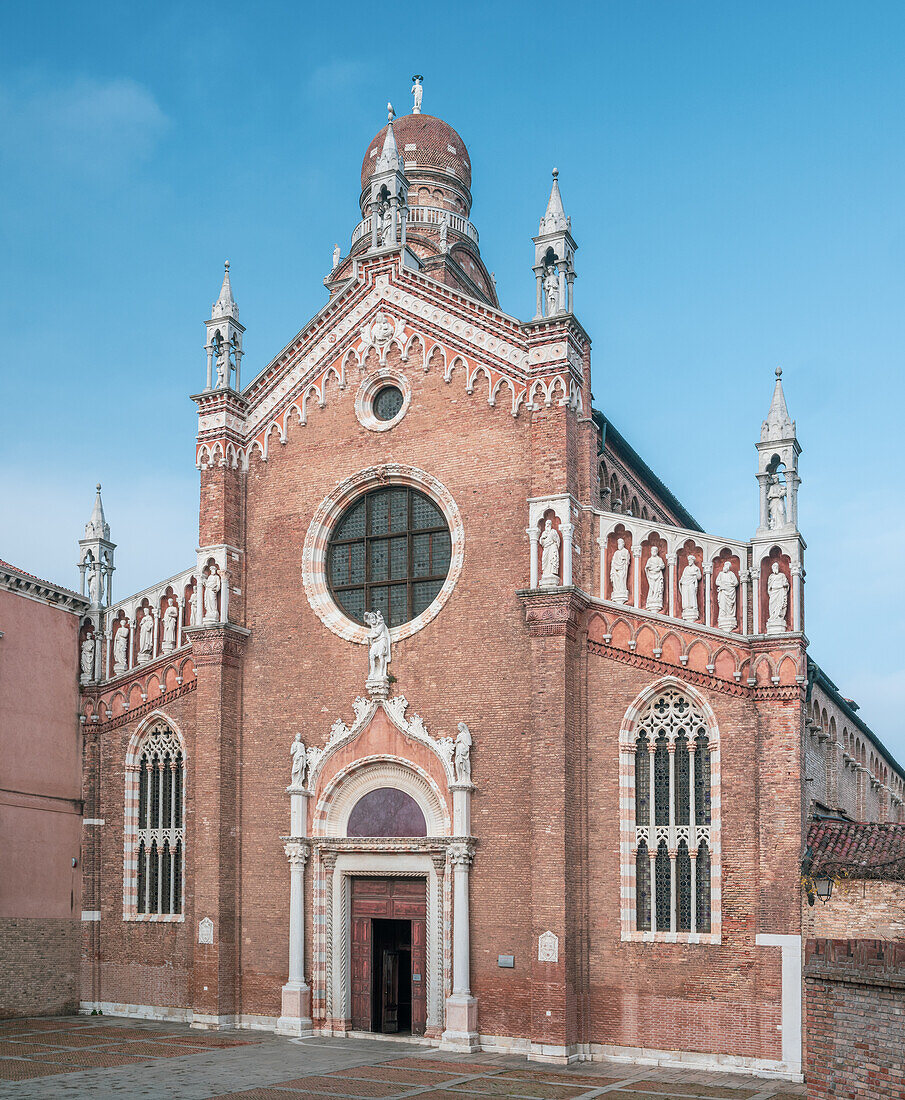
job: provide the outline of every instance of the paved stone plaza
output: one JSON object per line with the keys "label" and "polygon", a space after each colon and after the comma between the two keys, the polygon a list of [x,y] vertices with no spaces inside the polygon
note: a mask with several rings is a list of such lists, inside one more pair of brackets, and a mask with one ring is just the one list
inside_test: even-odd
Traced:
{"label": "paved stone plaza", "polygon": [[522,1058],[498,1055],[450,1056],[424,1046],[367,1039],[328,1039],[290,1040],[252,1031],[204,1032],[182,1025],[93,1017],[72,1017],[0,1021],[0,1096],[24,1100],[82,1098],[118,1100],[127,1097],[211,1100],[295,1100],[303,1096],[349,1098],[465,1100],[470,1097],[510,1097],[528,1100],[578,1100],[605,1095],[627,1100],[667,1100],[671,1098],[749,1100],[791,1100],[805,1096],[804,1086],[744,1076],[596,1062],[567,1069],[542,1066]]}

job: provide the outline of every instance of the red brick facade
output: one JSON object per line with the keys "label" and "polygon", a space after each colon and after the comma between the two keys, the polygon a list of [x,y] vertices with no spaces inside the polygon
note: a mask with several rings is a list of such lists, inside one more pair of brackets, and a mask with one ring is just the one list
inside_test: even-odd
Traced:
{"label": "red brick facade", "polygon": [[[214,559],[223,578],[218,614],[190,627],[177,650],[84,690],[86,813],[107,823],[86,849],[85,905],[102,913],[84,934],[83,1002],[113,1010],[170,1014],[209,1027],[231,1022],[272,1027],[285,1020],[290,953],[290,848],[303,867],[305,990],[314,1030],[344,1032],[353,1026],[344,973],[345,874],[424,876],[427,892],[428,1037],[441,1038],[455,998],[454,885],[468,864],[470,994],[477,1003],[476,1043],[560,1059],[650,1052],[796,1074],[795,1036],[784,1035],[802,986],[789,982],[785,945],[801,936],[799,867],[803,843],[803,738],[808,688],[804,635],[790,630],[769,637],[757,545],[719,543],[704,532],[590,404],[590,340],[570,313],[518,325],[483,299],[468,296],[363,236],[330,279],[330,303],[240,395],[222,387],[199,394],[200,546],[196,583]],[[309,547],[317,544],[316,514],[343,483],[365,472],[388,485],[402,468],[440,483],[455,505],[464,532],[460,575],[439,611],[416,631],[393,639],[389,708],[404,694],[408,718],[379,707],[360,729],[350,724],[366,700],[367,651],[361,626],[318,611]],[[628,714],[665,683],[687,693],[705,714],[714,747],[711,896],[720,899],[709,931],[631,935],[634,872],[627,869]],[[128,747],[160,716],[180,735],[186,758],[186,877],[183,921],[124,920],[124,798]],[[436,805],[436,832],[398,844],[361,842],[332,832],[346,783],[374,768],[399,765]],[[666,607],[654,614],[642,604],[641,561],[633,565],[628,605],[609,599],[613,537],[644,521],[646,544],[685,546],[670,566]],[[389,431],[372,431],[356,413],[356,390],[381,369],[402,375],[411,391],[407,411]],[[728,560],[743,574],[736,631],[718,630],[710,570]],[[297,732],[314,755],[304,821],[290,821],[290,746]],[[678,572],[691,552],[706,566],[696,622],[678,616]],[[472,735],[471,787],[454,781],[443,743],[464,721]],[[558,578],[536,581],[543,561],[533,539],[551,516],[562,542]],[[374,336],[379,310],[390,315],[399,337]],[[550,958],[540,946],[550,933],[559,945]],[[212,921],[211,943],[201,942],[201,921]]]}
{"label": "red brick facade", "polygon": [[905,945],[882,940],[814,939],[807,942],[805,966],[808,1095],[814,1100],[900,1100],[905,1093],[905,1062],[902,1039],[902,1021],[905,1010]]}

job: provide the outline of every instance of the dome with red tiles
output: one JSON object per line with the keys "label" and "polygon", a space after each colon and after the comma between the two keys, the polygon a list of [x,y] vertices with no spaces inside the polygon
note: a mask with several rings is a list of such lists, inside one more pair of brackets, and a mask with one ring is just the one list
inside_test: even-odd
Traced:
{"label": "dome with red tiles", "polygon": [[[405,115],[394,120],[394,133],[399,154],[406,167],[406,174],[411,175],[413,164],[422,169],[448,170],[469,189],[471,185],[471,168],[469,155],[461,136],[449,125],[436,117],[421,113]],[[372,174],[383,145],[387,127],[385,125],[370,143],[363,160],[360,185],[365,188]]]}

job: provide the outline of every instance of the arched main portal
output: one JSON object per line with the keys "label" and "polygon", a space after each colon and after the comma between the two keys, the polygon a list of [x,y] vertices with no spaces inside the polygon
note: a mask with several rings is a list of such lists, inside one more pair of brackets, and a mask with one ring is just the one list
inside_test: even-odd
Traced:
{"label": "arched main portal", "polygon": [[[472,854],[470,839],[470,779],[456,773],[453,738],[433,739],[418,716],[406,717],[407,701],[399,699],[356,700],[356,721],[350,729],[337,722],[325,749],[308,751],[307,783],[288,788],[292,799],[292,838],[285,847],[293,869],[290,924],[290,979],[283,989],[283,1013],[278,1030],[293,1034],[311,1033],[346,1034],[363,1030],[423,1034],[457,1050],[477,1049],[476,1006],[469,989],[468,876]],[[309,858],[312,919],[310,988],[304,980],[303,874]]]}

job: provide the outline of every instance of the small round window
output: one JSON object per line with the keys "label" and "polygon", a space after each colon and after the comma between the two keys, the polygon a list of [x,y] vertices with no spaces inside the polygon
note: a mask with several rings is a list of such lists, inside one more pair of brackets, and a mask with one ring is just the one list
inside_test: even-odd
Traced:
{"label": "small round window", "polygon": [[389,486],[372,490],[357,500],[342,513],[329,538],[327,554],[328,579],[333,598],[347,615],[356,622],[363,623],[365,611],[379,610],[390,627],[402,625],[419,616],[437,597],[449,572],[451,557],[451,535],[446,519],[439,507],[420,490],[404,486]]}
{"label": "small round window", "polygon": [[402,391],[396,385],[385,385],[374,396],[372,406],[373,413],[376,419],[383,422],[391,421],[397,416],[402,408],[404,397]]}

